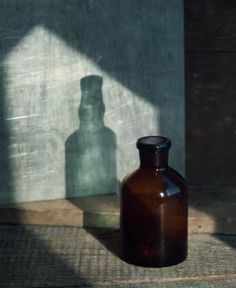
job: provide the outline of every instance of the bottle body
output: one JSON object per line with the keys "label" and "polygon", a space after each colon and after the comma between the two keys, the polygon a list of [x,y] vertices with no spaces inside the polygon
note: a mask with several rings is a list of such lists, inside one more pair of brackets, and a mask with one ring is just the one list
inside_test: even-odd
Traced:
{"label": "bottle body", "polygon": [[183,177],[170,167],[166,166],[162,169],[152,166],[141,167],[123,180],[121,192],[121,214],[120,218],[121,236],[121,247],[122,257],[125,261],[136,265],[150,267],[161,267],[174,265],[183,261],[187,255],[187,227],[188,205],[187,185]]}

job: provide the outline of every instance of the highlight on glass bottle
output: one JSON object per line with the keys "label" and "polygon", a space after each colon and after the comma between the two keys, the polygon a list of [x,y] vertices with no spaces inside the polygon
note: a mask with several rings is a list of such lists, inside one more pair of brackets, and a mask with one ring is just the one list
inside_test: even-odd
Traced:
{"label": "highlight on glass bottle", "polygon": [[177,264],[185,260],[187,256],[187,229],[188,207],[188,200],[187,185],[183,177],[176,171],[168,165],[168,156],[171,142],[168,138],[160,136],[146,136],[138,139],[137,143],[140,159],[140,166],[137,170],[125,177],[122,183],[121,192],[121,204],[120,218],[121,240],[121,254],[123,261],[140,266],[153,267],[163,267]]}

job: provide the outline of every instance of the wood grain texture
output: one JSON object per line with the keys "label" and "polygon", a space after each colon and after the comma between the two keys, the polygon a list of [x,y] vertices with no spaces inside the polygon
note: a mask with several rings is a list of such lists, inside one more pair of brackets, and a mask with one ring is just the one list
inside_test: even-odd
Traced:
{"label": "wood grain texture", "polygon": [[[1,103],[0,120],[0,203],[7,203],[38,200],[58,199],[67,196],[80,196],[88,194],[114,193],[119,182],[126,174],[138,166],[138,154],[134,144],[138,137],[151,134],[163,134],[173,139],[171,162],[181,173],[185,171],[184,122],[183,36],[183,0],[177,0],[127,1],[116,1],[111,5],[107,0],[97,1],[82,0],[76,1],[64,1],[2,0],[1,4],[0,17],[0,96]],[[94,93],[90,93],[94,88],[93,84],[87,87],[86,94],[81,91],[81,79],[89,75],[101,76],[103,80],[99,102],[95,98]],[[99,120],[90,116],[97,113],[99,103],[103,102],[105,107],[102,111]],[[82,94],[92,95],[89,104],[82,104]],[[71,176],[82,181],[65,181]],[[88,187],[78,187],[83,180]],[[72,189],[70,183],[76,183],[77,187]],[[76,159],[80,159],[80,165],[75,164]]]}
{"label": "wood grain texture", "polygon": [[235,174],[236,152],[235,154],[236,136],[236,107],[235,92],[236,86],[235,82],[236,68],[236,53],[199,53],[190,54],[192,53],[187,54],[188,60],[187,72],[188,70],[187,81],[188,82],[186,103],[187,107],[186,113],[187,121],[186,126],[187,132],[186,136],[187,150],[187,176],[189,183],[199,185],[229,187],[235,187],[236,183]]}
{"label": "wood grain texture", "polygon": [[197,1],[191,0],[185,0],[185,15],[186,47],[187,51],[206,51],[210,52],[223,51],[231,51],[231,52],[236,50],[236,25],[235,18],[236,8],[236,4],[234,0],[230,0],[226,1],[222,0]]}
{"label": "wood grain texture", "polygon": [[[236,48],[236,24],[235,19],[236,5],[235,1],[212,0],[208,1],[194,1],[185,1],[185,6],[186,60],[186,153],[186,162],[187,178],[189,183],[198,187],[200,193],[206,193],[202,190],[216,190],[216,186],[226,187],[232,196],[236,184],[234,171],[236,160],[234,151],[236,142],[235,135],[236,127],[235,112],[235,76],[236,72],[235,65],[236,58],[235,54]],[[222,195],[218,193],[215,195],[211,194],[213,202],[217,197],[223,200],[228,197],[227,192]],[[200,201],[204,195],[199,195]],[[232,202],[236,201],[232,197]],[[206,189],[201,188],[205,185]]]}
{"label": "wood grain texture", "polygon": [[[10,205],[6,205],[0,206],[0,223],[14,223],[29,224],[52,225],[64,225],[82,227],[119,228],[119,197],[112,195],[110,196],[94,196],[70,199],[45,201]],[[195,187],[190,190],[189,226],[189,233],[218,233],[229,234],[236,233],[236,216],[235,191],[227,189],[210,189]]]}
{"label": "wood grain texture", "polygon": [[207,235],[194,235],[189,237],[189,252],[187,261],[176,266],[161,269],[136,267],[121,261],[117,255],[113,254],[112,245],[119,240],[117,232],[109,230],[91,230],[87,232],[83,229],[66,227],[28,226],[0,226],[0,278],[2,287],[69,287],[157,287],[201,287],[235,287],[236,281],[235,249],[233,248],[236,240],[235,236],[225,236],[220,239]]}

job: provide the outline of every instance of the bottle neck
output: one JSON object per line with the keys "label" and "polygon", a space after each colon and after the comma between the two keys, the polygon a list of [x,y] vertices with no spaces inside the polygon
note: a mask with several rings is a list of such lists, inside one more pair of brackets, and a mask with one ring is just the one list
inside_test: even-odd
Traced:
{"label": "bottle neck", "polygon": [[169,152],[166,148],[166,150],[158,151],[144,151],[140,150],[139,152],[140,160],[140,168],[143,169],[151,169],[164,171],[165,170],[168,168],[168,156]]}

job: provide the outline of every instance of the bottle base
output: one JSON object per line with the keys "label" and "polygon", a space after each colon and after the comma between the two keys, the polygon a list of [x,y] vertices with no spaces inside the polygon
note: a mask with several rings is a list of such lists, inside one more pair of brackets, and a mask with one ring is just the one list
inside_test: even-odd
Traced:
{"label": "bottle base", "polygon": [[187,255],[184,255],[184,256],[177,258],[164,261],[160,261],[160,259],[148,259],[148,261],[136,259],[131,259],[127,257],[121,257],[122,260],[127,263],[133,265],[141,267],[152,268],[161,268],[168,267],[172,266],[177,265],[183,262],[187,259]]}

